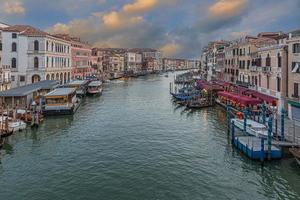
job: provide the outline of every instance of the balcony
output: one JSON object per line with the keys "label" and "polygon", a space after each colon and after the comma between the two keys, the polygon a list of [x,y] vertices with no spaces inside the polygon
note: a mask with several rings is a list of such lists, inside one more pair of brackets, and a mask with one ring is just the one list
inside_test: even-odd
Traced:
{"label": "balcony", "polygon": [[250,66],[250,71],[252,72],[256,72],[258,69],[258,67],[256,66]]}
{"label": "balcony", "polygon": [[272,68],[269,66],[264,66],[266,67],[262,67],[262,72],[265,73],[271,73],[272,72]]}

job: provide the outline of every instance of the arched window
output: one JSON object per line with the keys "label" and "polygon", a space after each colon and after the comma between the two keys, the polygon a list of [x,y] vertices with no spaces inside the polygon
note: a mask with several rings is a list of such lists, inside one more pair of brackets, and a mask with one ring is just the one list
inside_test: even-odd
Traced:
{"label": "arched window", "polygon": [[281,56],[279,52],[277,55],[278,67],[281,67],[282,63],[281,64],[282,60],[281,62]]}
{"label": "arched window", "polygon": [[11,62],[11,66],[12,68],[16,68],[17,67],[17,63],[16,58],[12,58]]}
{"label": "arched window", "polygon": [[17,45],[14,41],[12,44],[12,52],[16,52],[17,50]]}
{"label": "arched window", "polygon": [[34,68],[39,68],[39,61],[38,57],[35,57],[34,60]]}
{"label": "arched window", "polygon": [[269,54],[268,53],[266,60],[266,66],[271,66],[271,59]]}
{"label": "arched window", "polygon": [[34,51],[39,51],[39,43],[36,39],[34,42]]}

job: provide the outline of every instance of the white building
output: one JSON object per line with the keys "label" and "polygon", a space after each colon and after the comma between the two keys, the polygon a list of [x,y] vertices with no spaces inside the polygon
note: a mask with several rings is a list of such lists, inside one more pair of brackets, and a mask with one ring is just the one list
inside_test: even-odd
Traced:
{"label": "white building", "polygon": [[11,85],[11,78],[10,80],[11,73],[10,66],[3,66],[2,63],[2,29],[9,27],[9,25],[2,23],[0,23],[0,91],[2,91],[10,89]]}
{"label": "white building", "polygon": [[71,44],[67,41],[53,36],[43,31],[27,25],[16,25],[3,29],[2,37],[3,41],[3,65],[11,67],[11,75],[12,87],[16,87],[44,80],[57,80],[63,83],[70,81],[71,71]]}
{"label": "white building", "polygon": [[128,72],[134,73],[135,74],[140,72],[142,67],[142,54],[137,53],[133,52],[126,52],[125,57],[125,70]]}

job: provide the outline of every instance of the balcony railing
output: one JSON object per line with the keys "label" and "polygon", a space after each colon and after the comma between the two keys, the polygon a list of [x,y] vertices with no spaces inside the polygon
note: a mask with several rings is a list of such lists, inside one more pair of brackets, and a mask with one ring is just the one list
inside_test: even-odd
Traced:
{"label": "balcony railing", "polygon": [[258,67],[256,66],[250,66],[250,71],[252,72],[256,72]]}
{"label": "balcony railing", "polygon": [[264,66],[266,67],[262,67],[262,72],[265,73],[271,73],[272,72],[272,68],[269,66]]}

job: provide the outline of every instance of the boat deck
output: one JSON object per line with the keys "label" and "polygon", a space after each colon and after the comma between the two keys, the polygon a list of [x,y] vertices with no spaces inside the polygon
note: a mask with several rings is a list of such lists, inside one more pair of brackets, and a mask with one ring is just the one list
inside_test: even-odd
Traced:
{"label": "boat deck", "polygon": [[[250,158],[254,160],[258,160],[262,158],[264,159],[268,158],[268,145],[266,140],[264,143],[264,152],[261,151],[261,139],[256,137],[246,136],[238,136],[240,137],[235,137],[234,141],[234,145],[245,154]],[[271,159],[278,159],[282,158],[282,153],[281,149],[277,148],[276,146],[272,145],[271,148]],[[262,154],[263,152],[263,156]]]}

